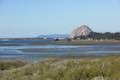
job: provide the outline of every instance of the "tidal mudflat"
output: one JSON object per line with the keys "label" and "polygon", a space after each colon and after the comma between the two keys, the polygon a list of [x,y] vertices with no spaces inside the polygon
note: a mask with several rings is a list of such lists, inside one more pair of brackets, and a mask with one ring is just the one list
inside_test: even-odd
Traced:
{"label": "tidal mudflat", "polygon": [[120,45],[39,45],[27,46],[23,45],[25,46],[0,46],[0,59],[16,59],[14,60],[18,59],[21,60],[19,59],[25,60],[23,59],[27,60],[31,60],[34,61],[47,58],[58,57],[74,57],[89,56],[103,56],[116,55],[120,55]]}

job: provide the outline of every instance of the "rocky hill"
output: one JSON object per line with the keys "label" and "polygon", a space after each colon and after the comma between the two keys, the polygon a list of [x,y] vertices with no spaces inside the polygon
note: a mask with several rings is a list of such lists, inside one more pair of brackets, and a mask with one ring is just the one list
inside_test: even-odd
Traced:
{"label": "rocky hill", "polygon": [[92,32],[94,32],[86,25],[80,25],[82,26],[78,27],[75,29],[70,33],[70,37],[73,38],[77,36],[86,36],[90,34]]}

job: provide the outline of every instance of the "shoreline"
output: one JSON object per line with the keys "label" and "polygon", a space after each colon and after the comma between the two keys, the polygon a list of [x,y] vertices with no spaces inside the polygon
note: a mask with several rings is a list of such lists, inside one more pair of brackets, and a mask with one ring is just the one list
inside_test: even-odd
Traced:
{"label": "shoreline", "polygon": [[41,45],[120,45],[120,40],[71,40],[73,41],[61,40],[57,41],[51,40],[53,41],[45,42],[40,42],[26,43],[0,43],[0,46],[28,46]]}

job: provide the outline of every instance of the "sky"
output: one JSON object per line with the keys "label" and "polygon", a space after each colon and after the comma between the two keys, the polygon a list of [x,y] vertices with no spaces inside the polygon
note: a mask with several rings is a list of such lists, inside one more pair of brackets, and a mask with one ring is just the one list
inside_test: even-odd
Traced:
{"label": "sky", "polygon": [[120,0],[0,0],[0,34],[69,34],[74,28],[78,27],[83,24],[85,24],[89,26],[93,31],[102,32],[120,32]]}

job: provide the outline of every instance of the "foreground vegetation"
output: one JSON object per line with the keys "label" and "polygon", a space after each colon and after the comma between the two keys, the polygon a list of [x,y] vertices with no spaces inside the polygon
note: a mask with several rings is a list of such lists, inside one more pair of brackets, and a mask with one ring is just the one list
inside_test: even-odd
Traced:
{"label": "foreground vegetation", "polygon": [[2,71],[0,73],[0,80],[120,80],[120,56],[110,56],[112,57],[108,57],[92,58],[87,57],[89,58],[73,59],[48,59],[37,63],[31,64],[29,64],[23,67],[15,69],[8,70]]}
{"label": "foreground vegetation", "polygon": [[16,60],[12,61],[14,60],[0,60],[0,71],[8,70],[16,68],[21,67],[27,64],[27,62]]}

